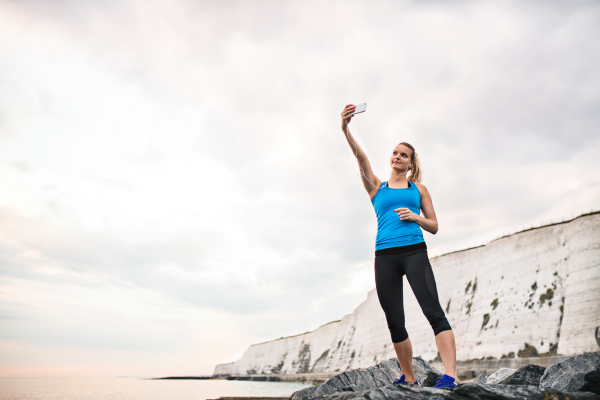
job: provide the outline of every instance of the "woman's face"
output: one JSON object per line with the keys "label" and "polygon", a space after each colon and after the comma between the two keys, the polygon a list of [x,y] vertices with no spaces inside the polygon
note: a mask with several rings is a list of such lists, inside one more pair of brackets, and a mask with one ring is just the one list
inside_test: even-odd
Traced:
{"label": "woman's face", "polygon": [[399,171],[397,172],[404,172],[410,166],[411,162],[412,150],[405,145],[399,144],[394,149],[390,161],[390,166],[394,169]]}

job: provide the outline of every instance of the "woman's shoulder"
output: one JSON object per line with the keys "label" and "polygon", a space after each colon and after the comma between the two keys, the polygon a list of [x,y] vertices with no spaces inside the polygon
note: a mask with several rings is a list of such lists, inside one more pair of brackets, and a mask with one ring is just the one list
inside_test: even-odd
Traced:
{"label": "woman's shoulder", "polygon": [[415,182],[412,183],[418,188],[418,189],[421,195],[425,194],[429,194],[428,193],[427,187],[423,184]]}

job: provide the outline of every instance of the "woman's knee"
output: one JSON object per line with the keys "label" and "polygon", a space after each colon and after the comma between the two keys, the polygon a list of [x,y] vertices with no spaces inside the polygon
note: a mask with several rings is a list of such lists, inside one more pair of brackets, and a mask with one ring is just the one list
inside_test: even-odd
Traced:
{"label": "woman's knee", "polygon": [[405,341],[408,337],[408,333],[404,326],[400,328],[396,328],[394,329],[390,328],[391,338],[391,339],[393,343],[397,343]]}
{"label": "woman's knee", "polygon": [[443,311],[440,313],[438,313],[427,315],[427,318],[436,336],[439,333],[447,330],[451,330],[451,327]]}

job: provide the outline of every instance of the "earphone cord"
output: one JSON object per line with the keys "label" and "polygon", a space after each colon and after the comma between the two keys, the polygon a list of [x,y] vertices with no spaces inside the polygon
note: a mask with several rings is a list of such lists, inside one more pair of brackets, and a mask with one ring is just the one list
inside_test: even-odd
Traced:
{"label": "earphone cord", "polygon": [[[359,166],[360,172],[356,174],[360,176],[362,175],[372,186],[377,188],[377,185],[374,184],[367,178],[363,169],[359,163]],[[347,124],[346,126],[346,135],[348,140],[355,148],[355,157],[357,157],[357,147],[352,141],[350,138],[349,133],[349,128]],[[397,175],[397,177],[391,182],[393,182],[398,179],[399,176],[403,175],[408,173],[409,169],[408,167],[405,172]],[[389,187],[387,181],[384,185]]]}

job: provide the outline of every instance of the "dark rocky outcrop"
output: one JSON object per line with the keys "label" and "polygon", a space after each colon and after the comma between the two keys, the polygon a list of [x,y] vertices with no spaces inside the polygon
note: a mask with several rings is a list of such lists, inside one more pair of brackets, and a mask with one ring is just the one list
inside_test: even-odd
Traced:
{"label": "dark rocky outcrop", "polygon": [[479,375],[473,383],[461,384],[452,390],[438,389],[431,387],[442,374],[419,357],[413,358],[413,367],[418,380],[424,386],[400,385],[395,386],[391,383],[402,373],[397,359],[390,359],[370,368],[350,370],[330,378],[325,383],[298,391],[291,395],[290,400],[390,400],[411,399],[415,400],[426,399],[440,400],[445,399],[466,399],[515,400],[519,399],[548,400],[600,400],[600,353],[587,353],[553,365],[547,369],[536,365],[527,365],[518,369],[503,368],[488,377],[483,374]]}
{"label": "dark rocky outcrop", "polygon": [[600,394],[600,352],[595,353],[588,353],[571,358],[561,363],[555,364],[549,367],[545,372],[541,379],[540,388],[550,388],[562,391],[586,391]]}
{"label": "dark rocky outcrop", "polygon": [[[366,369],[356,369],[344,372],[330,378],[321,385],[311,387],[295,392],[290,399],[295,400],[306,400],[314,398],[318,396],[347,392],[357,393],[363,391],[367,391],[391,385],[393,381],[399,377],[402,373],[397,359],[393,358],[377,365]],[[443,375],[438,370],[432,367],[420,357],[415,357],[413,360],[413,370],[418,381],[424,386],[434,386],[435,382]]]}
{"label": "dark rocky outcrop", "polygon": [[433,387],[437,381],[443,376],[437,369],[433,367],[428,363],[419,357],[415,357],[417,358],[413,358],[413,369],[415,373],[416,377],[421,385],[425,387]]}
{"label": "dark rocky outcrop", "polygon": [[[595,359],[586,354],[555,365],[544,371],[543,367],[529,365],[516,369],[502,369],[487,377],[483,374],[479,375],[474,383],[460,384],[453,390],[437,389],[431,387],[442,374],[419,357],[413,359],[413,367],[416,375],[423,386],[403,385],[394,386],[391,384],[401,373],[397,359],[391,359],[369,368],[350,370],[328,379],[325,383],[298,391],[293,394],[289,400],[390,400],[411,399],[415,400],[426,399],[440,400],[445,399],[466,399],[515,400],[519,399],[548,400],[600,400],[600,395],[591,393],[595,387],[588,382],[599,382],[593,380],[595,375],[585,375],[588,383],[577,387],[573,385],[560,389],[553,387],[537,386],[543,374],[550,383],[548,371],[552,368],[578,358],[568,366],[570,371],[577,366],[581,369],[584,364],[590,367]],[[563,376],[554,374],[558,377],[553,382],[562,382]],[[597,355],[600,364],[600,353],[591,353]],[[563,365],[559,372],[568,369]]]}
{"label": "dark rocky outcrop", "polygon": [[500,369],[489,376],[486,382],[488,384],[495,384],[502,379],[507,376],[515,372],[517,370],[513,368],[502,368]]}
{"label": "dark rocky outcrop", "polygon": [[541,378],[545,372],[546,368],[536,365],[529,364],[529,365],[524,366],[505,376],[496,382],[497,384],[514,385],[524,385],[539,386]]}
{"label": "dark rocky outcrop", "polygon": [[483,384],[487,383],[488,375],[487,375],[483,373],[481,374],[480,374],[474,379],[473,383],[478,384]]}
{"label": "dark rocky outcrop", "polygon": [[482,385],[469,383],[460,385],[453,390],[437,389],[426,387],[414,387],[403,385],[394,386],[390,385],[380,388],[355,392],[342,392],[314,397],[314,400],[437,400],[477,400],[481,399],[496,400],[521,400],[525,399],[532,400],[599,400],[600,396],[590,393],[581,392],[567,393],[561,392],[551,389],[543,390],[535,386]]}
{"label": "dark rocky outcrop", "polygon": [[503,368],[497,371],[488,377],[487,375],[483,374],[478,375],[473,382],[476,384],[498,384],[511,385],[534,386],[539,386],[541,378],[545,372],[546,368],[539,366],[530,364],[517,369],[507,368]]}
{"label": "dark rocky outcrop", "polygon": [[598,345],[599,347],[600,345],[600,326],[598,326],[597,328],[596,326],[595,333],[595,338]]}

